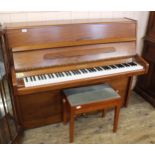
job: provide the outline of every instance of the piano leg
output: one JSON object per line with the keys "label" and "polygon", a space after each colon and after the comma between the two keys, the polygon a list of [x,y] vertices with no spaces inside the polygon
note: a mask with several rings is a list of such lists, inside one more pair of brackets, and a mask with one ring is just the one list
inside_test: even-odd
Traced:
{"label": "piano leg", "polygon": [[120,106],[116,106],[115,108],[114,121],[113,132],[116,132],[118,127],[118,120],[119,118]]}
{"label": "piano leg", "polygon": [[101,116],[102,118],[105,117],[105,110],[102,110],[102,115]]}
{"label": "piano leg", "polygon": [[67,107],[66,100],[64,98],[62,102],[63,102],[63,124],[66,125],[67,123]]}
{"label": "piano leg", "polygon": [[132,90],[131,91],[132,87],[133,77],[129,77],[128,83],[128,87],[126,95],[125,103],[124,106],[127,107],[128,107],[129,98]]}
{"label": "piano leg", "polygon": [[71,108],[70,115],[70,132],[69,130],[70,134],[70,142],[71,144],[74,140],[74,113],[72,109]]}

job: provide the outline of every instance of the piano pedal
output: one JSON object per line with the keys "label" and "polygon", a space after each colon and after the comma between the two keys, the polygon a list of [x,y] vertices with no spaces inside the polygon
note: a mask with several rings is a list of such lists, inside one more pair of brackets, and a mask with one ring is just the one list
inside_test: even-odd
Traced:
{"label": "piano pedal", "polygon": [[79,114],[75,116],[75,120],[79,120],[77,119],[83,117],[84,118],[88,118],[88,114],[84,113],[80,114]]}
{"label": "piano pedal", "polygon": [[87,118],[88,118],[88,114],[84,113],[83,112],[82,117]]}

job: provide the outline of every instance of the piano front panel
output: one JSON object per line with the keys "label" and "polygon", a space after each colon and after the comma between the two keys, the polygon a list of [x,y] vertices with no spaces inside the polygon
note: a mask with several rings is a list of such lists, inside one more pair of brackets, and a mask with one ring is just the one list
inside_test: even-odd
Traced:
{"label": "piano front panel", "polygon": [[122,57],[130,57],[136,54],[136,43],[134,42],[123,42],[119,43],[110,43],[106,44],[90,45],[71,47],[59,48],[47,49],[35,50],[24,52],[25,51],[17,52],[13,53],[14,66],[16,71],[16,72],[23,71],[28,71],[42,68],[53,67],[58,68],[58,66],[67,66],[74,65],[74,67],[78,65],[83,63],[84,64],[90,63],[92,64],[93,62],[102,61],[102,63],[108,59],[109,57],[112,61],[112,59]]}
{"label": "piano front panel", "polygon": [[20,107],[17,112],[18,112],[18,116],[21,124],[24,128],[31,128],[40,126],[48,124],[60,122],[62,120],[61,117],[62,110],[61,103],[62,97],[60,91],[45,91],[47,92],[36,93],[20,96],[19,96],[17,104]]}
{"label": "piano front panel", "polygon": [[[46,91],[28,94],[26,95],[22,95],[18,96],[18,99],[17,106],[20,107],[17,112],[18,113],[18,117],[20,117],[20,123],[24,128],[29,129],[27,128],[32,128],[48,124],[57,123],[62,121],[62,95],[61,90],[63,89],[58,88],[54,88],[57,90]],[[74,87],[97,84],[107,82],[112,85],[113,88],[118,91],[118,92],[122,97],[122,105],[126,102],[128,89],[129,79],[129,78],[125,77],[127,78],[121,77],[123,78],[116,78],[109,80],[105,80],[97,81],[99,80],[89,82],[77,83],[74,86]],[[68,86],[71,87],[71,85]]]}

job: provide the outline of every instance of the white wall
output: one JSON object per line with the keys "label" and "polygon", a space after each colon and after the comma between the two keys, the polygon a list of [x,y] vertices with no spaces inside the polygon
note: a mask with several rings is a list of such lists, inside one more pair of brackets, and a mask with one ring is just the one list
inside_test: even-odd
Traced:
{"label": "white wall", "polygon": [[104,12],[93,12],[89,11],[91,12],[0,12],[0,21],[1,23],[8,22],[17,22],[34,21],[53,20],[60,20],[71,19],[90,18],[119,18],[126,17],[130,18],[135,19],[138,21],[137,42],[137,52],[140,53],[141,53],[142,45],[142,37],[144,36],[148,18],[149,12],[147,11],[118,11],[110,12],[112,11]]}

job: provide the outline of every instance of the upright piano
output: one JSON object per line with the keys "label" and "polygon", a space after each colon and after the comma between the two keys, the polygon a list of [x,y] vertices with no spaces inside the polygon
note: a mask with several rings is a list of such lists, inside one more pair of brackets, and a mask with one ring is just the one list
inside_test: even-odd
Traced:
{"label": "upright piano", "polygon": [[62,90],[66,88],[105,83],[106,82],[112,85],[115,90],[122,96],[122,106],[127,106],[131,88],[133,76],[143,74],[148,71],[148,63],[143,58],[136,54],[136,21],[134,20],[123,18],[125,19],[91,19],[52,21],[17,23],[11,23],[5,24],[5,36],[7,43],[8,55],[10,55],[10,61],[12,85],[14,97],[15,107],[19,124],[25,129],[32,128],[48,124],[57,123],[62,121]]}

